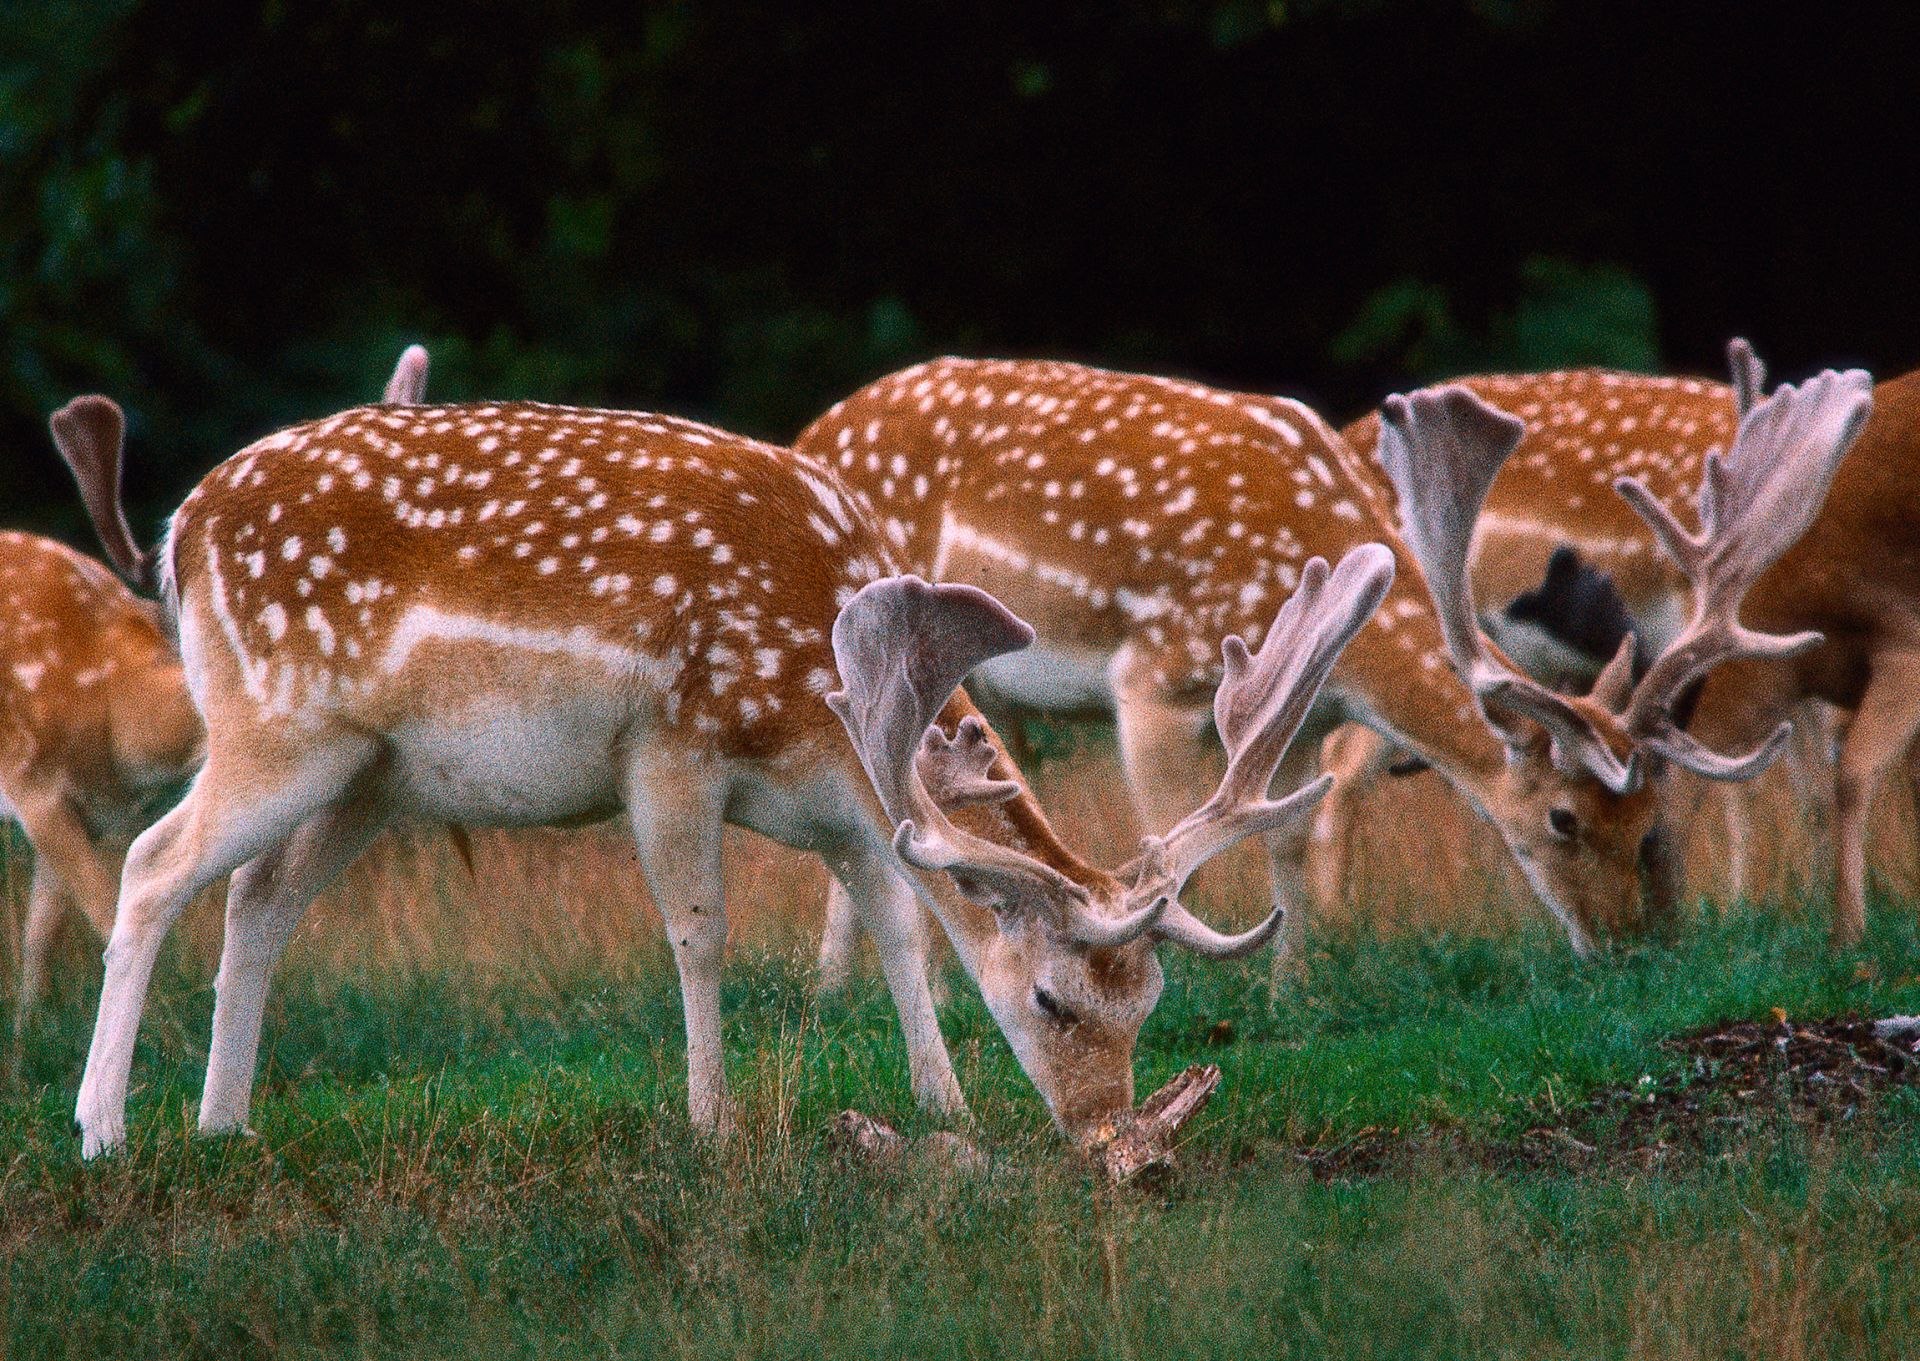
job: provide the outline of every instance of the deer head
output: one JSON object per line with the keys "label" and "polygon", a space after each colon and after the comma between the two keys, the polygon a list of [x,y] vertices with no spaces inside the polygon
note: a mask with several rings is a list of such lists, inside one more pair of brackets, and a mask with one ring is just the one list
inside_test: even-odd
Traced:
{"label": "deer head", "polygon": [[1746,403],[1737,436],[1725,457],[1709,459],[1699,492],[1700,534],[1691,534],[1634,478],[1614,484],[1695,587],[1692,620],[1636,682],[1631,635],[1584,697],[1559,694],[1518,671],[1481,633],[1468,581],[1468,550],[1475,521],[1494,477],[1523,434],[1525,426],[1462,387],[1442,387],[1388,400],[1382,414],[1379,454],[1400,499],[1404,537],[1427,577],[1452,661],[1473,694],[1480,717],[1506,746],[1507,766],[1484,793],[1487,810],[1539,894],[1564,922],[1577,953],[1589,954],[1597,938],[1643,927],[1638,870],[1659,810],[1662,769],[1669,764],[1718,781],[1750,779],[1778,755],[1790,733],[1785,723],[1754,751],[1736,755],[1711,751],[1685,733],[1673,716],[1689,689],[1715,666],[1738,657],[1786,657],[1819,643],[1819,634],[1772,636],[1742,628],[1737,613],[1749,589],[1812,523],[1841,460],[1870,413],[1870,377],[1863,372],[1823,373],[1798,388],[1787,385],[1760,399],[1758,365],[1742,342],[1732,352],[1736,388]]}
{"label": "deer head", "polygon": [[1324,778],[1275,800],[1267,796],[1281,758],[1345,644],[1371,615],[1392,581],[1393,555],[1375,543],[1352,550],[1335,571],[1315,558],[1256,651],[1234,636],[1221,645],[1227,675],[1215,697],[1215,715],[1230,758],[1227,773],[1211,799],[1162,837],[1147,839],[1136,857],[1110,874],[1048,852],[1049,833],[1020,816],[1019,785],[980,718],[948,702],[974,665],[1029,644],[1033,631],[989,595],[966,585],[930,586],[916,577],[894,577],[867,586],[840,612],[832,641],[844,688],[826,698],[843,723],[894,830],[894,849],[907,866],[946,883],[931,899],[994,1017],[1064,1133],[1082,1143],[1098,1138],[1131,1110],[1133,1045],[1163,986],[1155,946],[1173,944],[1217,960],[1242,956],[1272,939],[1284,915],[1279,906],[1251,930],[1228,936],[1205,924],[1180,901],[1181,890],[1200,864],[1235,843],[1306,818],[1332,782]]}

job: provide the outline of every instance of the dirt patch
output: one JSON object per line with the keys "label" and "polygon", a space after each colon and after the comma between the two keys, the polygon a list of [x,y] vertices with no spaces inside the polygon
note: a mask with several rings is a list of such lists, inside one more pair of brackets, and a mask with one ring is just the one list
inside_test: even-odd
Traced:
{"label": "dirt patch", "polygon": [[1451,1161],[1503,1172],[1663,1161],[1671,1155],[1695,1152],[1782,1122],[1821,1128],[1857,1119],[1896,1088],[1920,1085],[1920,1019],[1890,1022],[1852,1017],[1800,1022],[1777,1016],[1770,1020],[1720,1023],[1666,1039],[1659,1047],[1687,1060],[1678,1071],[1632,1084],[1603,1088],[1550,1124],[1533,1126],[1516,1139],[1472,1137],[1458,1131],[1362,1130],[1336,1141],[1287,1145],[1280,1151],[1324,1181],[1388,1175],[1415,1162]]}
{"label": "dirt patch", "polygon": [[1801,1022],[1778,1016],[1765,1022],[1743,1021],[1712,1026],[1662,1041],[1662,1048],[1689,1060],[1684,1068],[1659,1080],[1603,1090],[1586,1103],[1586,1122],[1594,1127],[1613,1126],[1607,1143],[1631,1150],[1648,1150],[1676,1144],[1698,1146],[1783,1117],[1802,1124],[1826,1125],[1855,1119],[1888,1091],[1920,1082],[1919,1032],[1856,1017]]}

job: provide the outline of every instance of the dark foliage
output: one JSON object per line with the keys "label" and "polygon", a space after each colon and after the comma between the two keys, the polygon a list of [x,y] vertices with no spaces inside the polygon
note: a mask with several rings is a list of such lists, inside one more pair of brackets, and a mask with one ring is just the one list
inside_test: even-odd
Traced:
{"label": "dark foliage", "polygon": [[1459,369],[1583,362],[1715,370],[1727,334],[1748,333],[1782,374],[1845,358],[1895,372],[1920,354],[1908,313],[1916,282],[1908,209],[1920,106],[1910,95],[1920,11],[1896,3],[1788,10],[1630,0],[1160,0],[1156,3],[794,6],[751,0],[599,7],[566,0],[401,6],[337,0],[12,0],[0,22],[0,457],[8,521],[74,529],[78,519],[45,443],[43,413],[80,389],[106,389],[128,402],[138,445],[131,490],[151,515],[246,437],[372,395],[402,342],[424,337],[435,349],[437,392],[655,405],[782,437],[861,380],[930,352],[1056,353],[1304,395],[1345,417],[1393,386]]}

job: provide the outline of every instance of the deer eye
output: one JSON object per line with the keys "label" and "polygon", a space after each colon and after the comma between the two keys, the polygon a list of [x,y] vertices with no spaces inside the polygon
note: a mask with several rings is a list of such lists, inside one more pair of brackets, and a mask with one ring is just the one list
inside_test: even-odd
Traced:
{"label": "deer eye", "polygon": [[1549,810],[1549,823],[1554,834],[1561,838],[1570,840],[1575,837],[1579,829],[1579,819],[1572,810],[1562,807],[1555,807]]}
{"label": "deer eye", "polygon": [[1034,999],[1036,1006],[1054,1020],[1062,1024],[1072,1024],[1079,1018],[1053,994],[1042,987],[1036,986],[1034,990]]}

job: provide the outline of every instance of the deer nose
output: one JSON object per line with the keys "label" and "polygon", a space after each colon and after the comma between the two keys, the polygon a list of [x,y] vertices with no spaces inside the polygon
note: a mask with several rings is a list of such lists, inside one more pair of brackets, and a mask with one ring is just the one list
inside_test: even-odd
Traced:
{"label": "deer nose", "polygon": [[1130,1071],[1124,1078],[1085,1086],[1054,1107],[1055,1122],[1064,1136],[1077,1146],[1085,1147],[1108,1139],[1125,1124],[1132,1113],[1133,1084]]}

